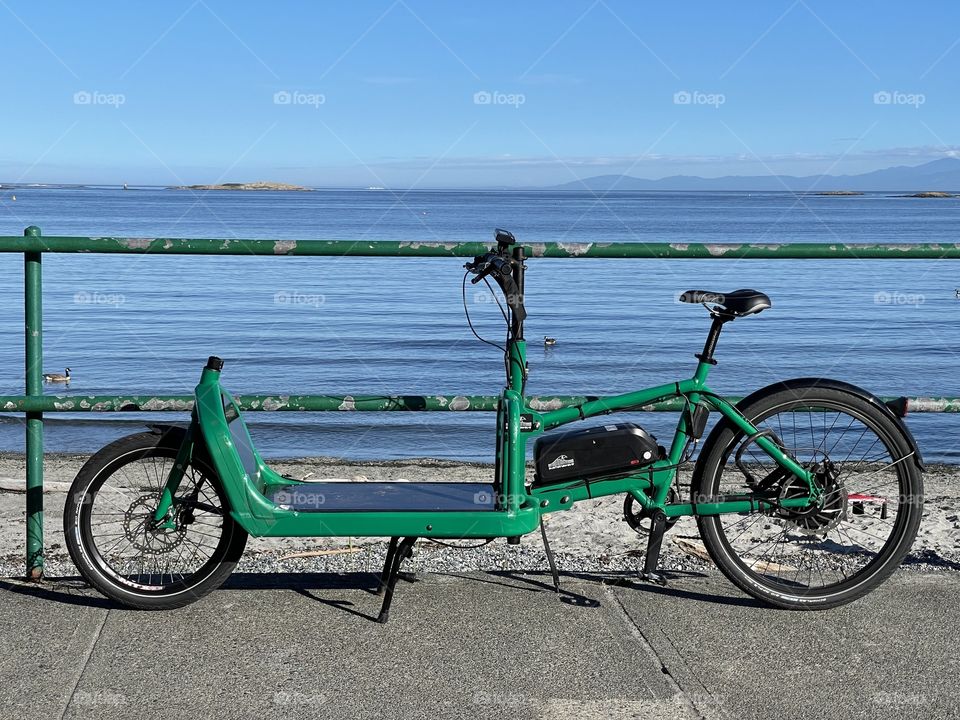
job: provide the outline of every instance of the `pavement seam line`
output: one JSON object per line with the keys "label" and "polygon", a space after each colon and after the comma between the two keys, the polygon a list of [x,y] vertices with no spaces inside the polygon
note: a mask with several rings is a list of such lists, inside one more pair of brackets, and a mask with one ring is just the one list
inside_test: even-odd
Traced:
{"label": "pavement seam line", "polygon": [[706,720],[708,719],[690,700],[687,693],[648,639],[632,619],[622,602],[616,595],[612,586],[604,583],[604,591],[613,604],[632,637],[644,648],[648,655],[652,657],[659,666],[664,675],[677,692],[685,706],[699,718]]}
{"label": "pavement seam line", "polygon": [[720,717],[731,717],[723,708],[723,705],[719,698],[700,680],[697,674],[687,661],[671,637],[660,627],[660,633],[673,650],[678,658],[679,663],[685,666],[690,674],[696,679],[696,684],[700,686],[703,690],[703,695],[708,696],[716,709]]}
{"label": "pavement seam line", "polygon": [[110,613],[109,608],[105,612],[83,657],[80,670],[71,688],[65,704],[59,716],[59,720],[63,720],[71,704],[94,651],[95,647],[98,642]]}

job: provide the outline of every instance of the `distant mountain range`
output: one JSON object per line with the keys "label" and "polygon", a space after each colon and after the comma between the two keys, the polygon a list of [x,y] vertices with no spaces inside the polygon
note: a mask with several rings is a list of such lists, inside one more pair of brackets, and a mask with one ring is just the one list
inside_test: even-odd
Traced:
{"label": "distant mountain range", "polygon": [[663,190],[676,191],[718,190],[819,192],[832,191],[889,191],[893,192],[942,191],[960,191],[960,158],[943,158],[916,166],[898,166],[857,175],[823,175],[801,176],[776,175],[740,176],[735,175],[712,178],[678,175],[653,180],[620,175],[601,175],[547,188],[551,190],[588,191],[594,192]]}

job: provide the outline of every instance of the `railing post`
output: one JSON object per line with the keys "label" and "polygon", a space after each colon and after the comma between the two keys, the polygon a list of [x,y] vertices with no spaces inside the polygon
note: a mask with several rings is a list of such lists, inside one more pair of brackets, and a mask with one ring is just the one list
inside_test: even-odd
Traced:
{"label": "railing post", "polygon": [[[43,540],[43,412],[26,412],[26,575],[28,579],[38,581],[43,578],[44,545]],[[38,251],[24,251],[25,320],[25,380],[27,396],[39,396],[43,395],[42,306],[42,253]],[[25,237],[40,237],[41,233],[39,227],[31,226],[24,230]]]}

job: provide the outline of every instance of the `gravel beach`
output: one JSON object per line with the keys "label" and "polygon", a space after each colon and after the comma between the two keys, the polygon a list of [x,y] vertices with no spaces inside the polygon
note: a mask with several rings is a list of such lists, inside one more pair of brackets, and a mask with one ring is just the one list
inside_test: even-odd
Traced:
{"label": "gravel beach", "polygon": [[[547,529],[562,572],[632,571],[638,569],[646,542],[623,521],[621,495],[579,503],[573,510],[548,516]],[[240,570],[247,572],[380,572],[386,543],[379,538],[250,538]],[[925,474],[925,512],[917,541],[905,562],[906,569],[960,571],[960,503],[956,497],[960,481],[960,467],[929,465]],[[347,462],[323,457],[270,462],[277,471],[300,479],[306,476],[376,481],[385,480],[486,482],[492,472],[492,466],[423,459],[385,462]],[[547,566],[538,532],[523,537],[519,545],[509,546],[502,539],[477,549],[455,550],[422,540],[409,566],[412,571],[451,572],[490,570],[542,570]],[[25,461],[23,454],[1,453],[0,458],[0,562],[0,575],[19,576],[24,571],[25,533],[24,505]],[[88,455],[48,454],[45,460],[45,488],[46,574],[55,577],[77,575],[63,543],[62,510],[69,485]],[[695,570],[707,566],[694,519],[684,518],[668,533],[661,562],[666,570]],[[689,479],[689,468],[681,474],[681,482]]]}

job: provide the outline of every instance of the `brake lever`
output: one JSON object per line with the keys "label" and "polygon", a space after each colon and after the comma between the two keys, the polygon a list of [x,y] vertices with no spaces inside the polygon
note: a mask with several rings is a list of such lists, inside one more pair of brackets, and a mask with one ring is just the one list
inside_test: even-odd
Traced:
{"label": "brake lever", "polygon": [[[487,255],[476,258],[474,262],[465,264],[465,268],[469,271],[475,272],[476,276],[471,280],[471,284],[476,284],[491,274],[495,272],[502,277],[509,277],[513,271],[509,260],[494,253],[488,253]],[[479,271],[475,269],[482,263],[483,267]]]}
{"label": "brake lever", "polygon": [[476,273],[475,277],[470,280],[471,284],[476,284],[489,275],[492,271],[492,267],[488,265],[481,270]]}

